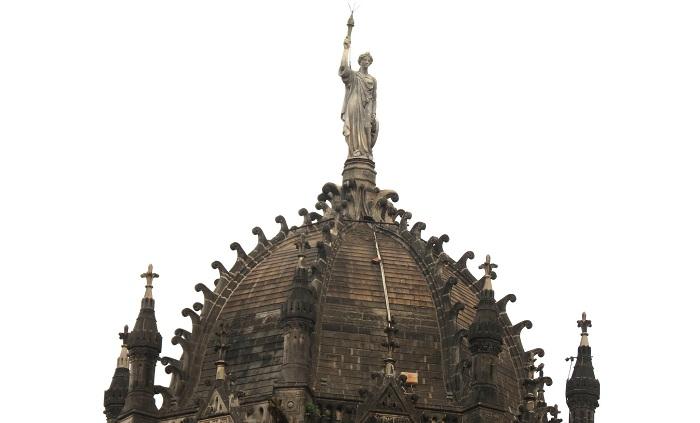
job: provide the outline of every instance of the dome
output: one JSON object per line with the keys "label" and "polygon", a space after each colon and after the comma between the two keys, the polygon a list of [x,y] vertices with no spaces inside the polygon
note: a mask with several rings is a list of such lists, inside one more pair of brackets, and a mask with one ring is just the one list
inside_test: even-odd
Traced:
{"label": "dome", "polygon": [[[465,335],[474,318],[484,280],[474,276],[466,264],[475,257],[470,251],[456,261],[443,252],[443,243],[449,241],[447,235],[422,239],[423,222],[414,222],[409,230],[410,212],[394,208],[399,195],[392,191],[383,191],[375,187],[372,161],[352,158],[346,162],[343,185],[325,184],[315,206],[320,213],[300,209],[301,224],[289,228],[284,218],[278,215],[279,232],[269,240],[258,226],[252,230],[258,238],[257,246],[248,254],[235,242],[231,247],[239,256],[230,270],[217,261],[211,265],[221,273],[211,289],[200,283],[194,288],[204,294],[203,301],[182,312],[192,320],[192,330],[177,330],[172,342],[184,347],[181,359],[164,358],[167,372],[174,374],[170,388],[172,411],[206,402],[216,377],[217,348],[214,341],[217,328],[225,328],[229,340],[224,362],[238,402],[266,402],[280,389],[303,386],[313,395],[314,407],[352,413],[366,400],[390,356],[397,374],[404,372],[417,374],[416,383],[406,384],[403,389],[410,393],[415,409],[459,410],[468,395],[470,353]],[[528,357],[520,342],[519,331],[531,323],[511,324],[504,307],[516,298],[510,294],[497,302],[500,322],[504,328],[503,351],[493,369],[507,408],[515,412],[522,397],[521,389]],[[285,357],[285,321],[303,322],[308,331],[308,358],[291,381],[283,369],[294,359]],[[309,407],[308,398],[298,402],[289,407]],[[389,343],[387,329],[390,325],[396,331]],[[253,407],[252,413],[267,411]]]}

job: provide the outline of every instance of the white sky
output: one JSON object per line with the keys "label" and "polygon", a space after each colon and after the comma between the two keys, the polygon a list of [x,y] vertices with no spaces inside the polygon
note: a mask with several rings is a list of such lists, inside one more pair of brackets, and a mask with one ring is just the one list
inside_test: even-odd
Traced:
{"label": "white sky", "polygon": [[[324,182],[339,181],[346,150],[339,117],[344,87],[337,74],[348,11],[346,1],[28,1],[0,3],[0,272],[5,310],[2,362],[3,421],[15,421],[38,408],[51,415],[73,415],[72,421],[102,421],[102,396],[110,381],[119,350],[118,331],[135,320],[144,287],[139,275],[151,261],[162,277],[155,282],[156,307],[166,355],[180,357],[168,340],[177,327],[190,327],[179,311],[202,297],[192,289],[197,282],[212,283],[218,273],[208,266],[213,259],[232,264],[231,241],[240,241],[248,250],[256,243],[250,228],[260,225],[270,237],[278,231],[273,217],[284,213],[290,225],[298,223],[297,209],[312,208]],[[471,248],[480,260],[488,252],[498,264],[497,296],[515,292],[519,300],[508,308],[512,320],[532,319],[535,327],[523,334],[525,348],[544,347],[545,372],[556,380],[546,397],[566,412],[564,385],[568,367],[563,357],[576,354],[579,312],[586,310],[593,323],[590,340],[602,393],[598,422],[667,420],[671,403],[681,416],[693,414],[698,379],[694,325],[698,296],[696,263],[699,251],[698,153],[700,104],[700,5],[695,1],[567,1],[397,2],[363,0],[355,17],[352,57],[370,49],[375,59],[370,71],[377,79],[380,134],[375,151],[379,186],[399,191],[399,204],[428,226],[424,236],[450,234],[446,249],[455,259]],[[169,379],[161,370],[157,382],[167,385]]]}

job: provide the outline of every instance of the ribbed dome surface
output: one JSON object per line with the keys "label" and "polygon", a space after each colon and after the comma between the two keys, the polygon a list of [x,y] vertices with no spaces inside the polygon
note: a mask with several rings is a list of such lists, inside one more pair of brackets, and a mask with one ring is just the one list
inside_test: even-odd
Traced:
{"label": "ribbed dome surface", "polygon": [[[370,261],[377,255],[373,234],[369,225],[358,224],[348,232],[340,247],[333,265],[322,308],[319,356],[316,383],[317,392],[334,396],[353,397],[359,398],[358,391],[367,387],[371,372],[381,370],[386,351],[382,344],[386,339],[387,314],[379,266]],[[446,394],[441,368],[440,345],[441,336],[435,308],[426,280],[410,253],[393,237],[385,233],[378,233],[377,238],[384,266],[390,309],[398,330],[397,370],[418,372],[421,381],[416,390],[424,397],[444,401]]]}
{"label": "ribbed dome surface", "polygon": [[[372,372],[382,371],[386,354],[386,309],[380,267],[371,260],[377,256],[373,231],[376,235],[384,266],[389,306],[398,330],[396,337],[399,347],[394,354],[397,372],[418,372],[418,382],[414,390],[419,396],[416,407],[456,407],[468,384],[464,366],[470,356],[465,341],[457,333],[473,320],[479,282],[440,250],[437,254],[429,243],[397,224],[384,225],[353,222],[339,225],[329,254],[318,270],[316,284],[318,315],[313,336],[311,386],[317,398],[339,399],[361,402],[360,390],[370,387]],[[255,258],[252,253],[226,273],[217,286],[211,310],[204,309],[199,343],[205,344],[197,362],[188,363],[190,371],[200,371],[197,377],[188,378],[185,384],[193,384],[193,398],[206,397],[215,374],[216,353],[209,337],[212,328],[223,322],[230,326],[231,343],[225,359],[236,390],[244,392],[247,399],[269,397],[279,381],[284,349],[279,310],[288,297],[298,262],[296,244],[302,232],[312,246],[322,239],[321,222],[291,231],[267,244]],[[504,351],[501,355],[496,378],[504,388],[507,405],[515,410],[521,397],[520,388],[525,363],[521,344],[506,315],[502,313],[501,318],[506,328]],[[317,248],[311,248],[304,261],[311,264],[319,262]],[[449,277],[457,278],[452,289],[444,288]]]}

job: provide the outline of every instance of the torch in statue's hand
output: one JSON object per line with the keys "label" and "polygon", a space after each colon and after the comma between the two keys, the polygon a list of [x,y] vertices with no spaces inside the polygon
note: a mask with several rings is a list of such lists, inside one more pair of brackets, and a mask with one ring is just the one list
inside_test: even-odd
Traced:
{"label": "torch in statue's hand", "polygon": [[351,11],[351,14],[347,22],[347,27],[348,27],[347,31],[347,35],[346,39],[348,43],[349,44],[353,27],[354,27],[354,19],[353,17],[354,11]]}

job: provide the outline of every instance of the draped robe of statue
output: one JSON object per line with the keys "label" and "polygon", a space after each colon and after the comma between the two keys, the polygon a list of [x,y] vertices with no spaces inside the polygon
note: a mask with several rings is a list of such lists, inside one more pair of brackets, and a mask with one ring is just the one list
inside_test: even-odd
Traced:
{"label": "draped robe of statue", "polygon": [[366,158],[372,160],[372,148],[376,141],[378,126],[374,117],[376,110],[376,79],[367,73],[352,70],[348,64],[340,67],[339,74],[345,85],[346,89],[341,116],[343,123],[343,131],[349,150],[348,158]]}

